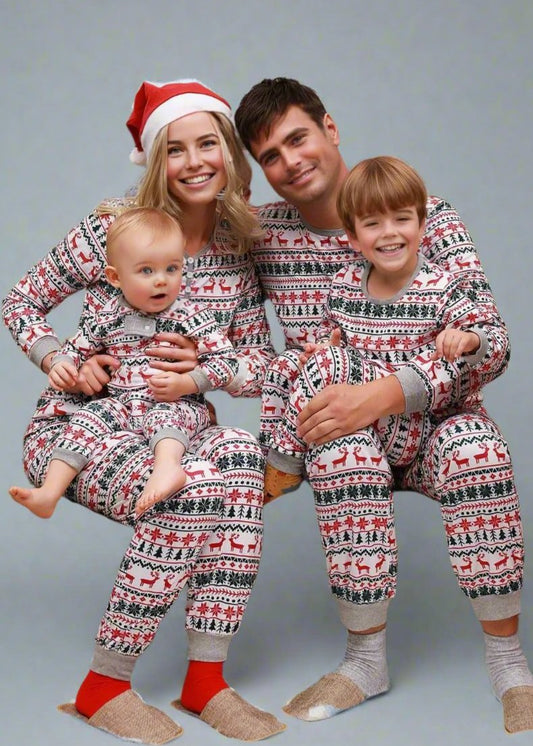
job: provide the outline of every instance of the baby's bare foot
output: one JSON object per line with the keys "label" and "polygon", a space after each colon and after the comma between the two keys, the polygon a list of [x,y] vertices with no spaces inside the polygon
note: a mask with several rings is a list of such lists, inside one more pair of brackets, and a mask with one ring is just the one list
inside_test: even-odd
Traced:
{"label": "baby's bare foot", "polygon": [[135,512],[137,517],[156,503],[165,499],[181,489],[184,485],[188,476],[181,466],[180,467],[174,463],[155,466],[153,471],[136,505]]}
{"label": "baby's bare foot", "polygon": [[28,509],[37,516],[45,519],[51,517],[60,498],[56,494],[52,494],[44,488],[29,488],[13,486],[9,489],[9,493],[14,500]]}

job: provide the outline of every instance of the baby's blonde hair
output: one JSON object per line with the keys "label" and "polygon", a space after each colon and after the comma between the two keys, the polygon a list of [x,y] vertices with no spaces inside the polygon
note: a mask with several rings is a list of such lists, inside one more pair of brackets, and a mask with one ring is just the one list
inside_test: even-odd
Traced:
{"label": "baby's blonde hair", "polygon": [[151,207],[131,207],[123,210],[116,218],[107,231],[106,250],[108,263],[113,265],[116,258],[116,250],[119,237],[126,231],[135,231],[141,229],[149,229],[155,237],[165,237],[175,232],[177,238],[184,240],[182,229],[176,219],[162,209]]}

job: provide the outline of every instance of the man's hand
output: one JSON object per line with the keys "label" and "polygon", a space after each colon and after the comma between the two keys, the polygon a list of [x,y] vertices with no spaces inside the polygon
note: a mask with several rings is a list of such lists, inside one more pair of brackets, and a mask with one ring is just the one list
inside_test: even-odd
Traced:
{"label": "man's hand", "polygon": [[353,433],[366,427],[381,417],[403,412],[405,408],[405,400],[402,388],[397,378],[393,374],[385,378],[362,385],[336,384],[328,386],[311,400],[298,416],[298,435],[309,445],[320,445],[340,437]]}
{"label": "man's hand", "polygon": [[111,379],[108,369],[116,370],[120,367],[120,363],[113,356],[106,354],[96,354],[83,363],[78,373],[78,381],[75,389],[69,389],[70,393],[81,392],[90,396],[99,393],[107,384]]}
{"label": "man's hand", "polygon": [[198,362],[196,347],[195,342],[180,334],[167,332],[158,334],[154,337],[155,345],[147,348],[145,353],[152,358],[150,365],[151,367],[164,371],[169,371],[177,373],[186,373],[191,371],[197,366]]}

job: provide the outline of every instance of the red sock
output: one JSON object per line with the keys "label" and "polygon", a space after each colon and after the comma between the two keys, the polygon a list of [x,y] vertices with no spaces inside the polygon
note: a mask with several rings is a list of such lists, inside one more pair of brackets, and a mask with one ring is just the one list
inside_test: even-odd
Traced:
{"label": "red sock", "polygon": [[184,707],[195,713],[200,714],[210,699],[222,689],[229,688],[223,677],[223,662],[207,662],[190,660],[188,669],[183,686],[181,696],[181,702]]}
{"label": "red sock", "polygon": [[76,697],[75,704],[77,710],[83,715],[89,718],[107,702],[132,687],[130,681],[112,678],[95,672],[91,669],[82,683]]}

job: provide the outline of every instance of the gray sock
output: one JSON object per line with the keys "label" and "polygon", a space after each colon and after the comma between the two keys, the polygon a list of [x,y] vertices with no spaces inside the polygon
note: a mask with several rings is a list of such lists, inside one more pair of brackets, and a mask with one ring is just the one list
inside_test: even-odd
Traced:
{"label": "gray sock", "polygon": [[386,630],[384,629],[378,632],[370,634],[358,634],[349,631],[344,659],[335,671],[351,679],[369,698],[387,691],[390,685],[386,657]]}
{"label": "gray sock", "polygon": [[518,634],[506,637],[496,636],[484,633],[485,645],[485,659],[491,683],[495,694],[500,701],[505,692],[511,688],[519,686],[533,686],[533,676],[529,668],[528,663],[520,645]]}

